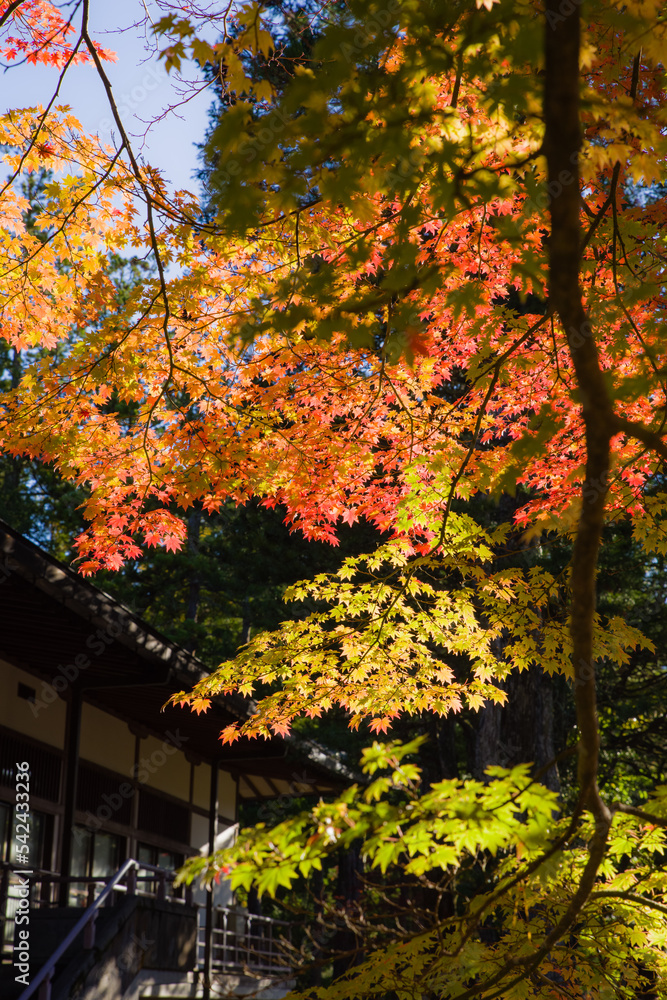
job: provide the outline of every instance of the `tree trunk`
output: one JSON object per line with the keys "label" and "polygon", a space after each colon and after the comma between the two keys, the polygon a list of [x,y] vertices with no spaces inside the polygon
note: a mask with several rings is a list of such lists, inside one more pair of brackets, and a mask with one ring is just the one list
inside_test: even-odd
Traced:
{"label": "tree trunk", "polygon": [[[553,729],[553,681],[538,665],[520,673],[514,672],[501,684],[508,696],[506,705],[490,704],[479,712],[474,765],[476,777],[483,778],[486,768],[491,765],[509,767],[528,762],[534,764],[534,772],[546,766],[555,756]],[[553,764],[541,778],[541,782],[551,790],[557,791],[560,786],[557,766]]]}
{"label": "tree trunk", "polygon": [[354,929],[348,925],[347,918],[354,923],[361,892],[360,876],[361,870],[361,860],[358,847],[339,852],[337,888],[336,894],[341,915],[334,937],[332,950],[335,956],[333,966],[334,980],[342,975],[349,969],[360,962],[362,958],[360,939]]}

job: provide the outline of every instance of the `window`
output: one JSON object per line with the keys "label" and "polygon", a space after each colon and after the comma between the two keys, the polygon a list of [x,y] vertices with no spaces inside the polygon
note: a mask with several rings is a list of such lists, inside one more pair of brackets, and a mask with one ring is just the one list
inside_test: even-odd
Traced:
{"label": "window", "polygon": [[[30,814],[29,829],[29,852],[26,866],[34,870],[39,869],[50,870],[53,839],[54,817],[51,815],[33,810]],[[25,865],[24,855],[17,855],[17,847],[23,843],[16,838],[23,835],[19,822],[14,822],[14,807],[7,803],[0,803],[0,861],[16,864],[18,856]],[[17,890],[18,882],[9,884],[8,897],[5,904],[4,911],[0,911],[0,924],[4,923],[0,943],[4,952],[10,952],[13,946],[14,920],[19,899]]]}
{"label": "window", "polygon": [[[10,898],[6,900],[0,911],[0,923],[2,927],[2,938],[0,942],[0,949],[3,954],[10,954],[13,947],[14,917],[17,901]],[[12,808],[9,804],[0,803],[0,863],[9,861],[10,823]]]}
{"label": "window", "polygon": [[[72,875],[87,878],[104,878],[115,874],[120,866],[125,853],[125,839],[113,834],[102,832],[94,832],[82,827],[75,827],[73,831],[72,846]],[[86,906],[89,883],[73,883],[70,892],[70,905],[79,906]]]}
{"label": "window", "polygon": [[[166,851],[154,846],[140,843],[137,847],[137,860],[146,864],[172,871],[181,866],[184,860],[182,855]],[[157,880],[139,881],[138,886],[139,891],[145,891],[156,894],[158,886]],[[138,874],[140,880],[149,874],[146,869],[140,869]],[[180,889],[173,894],[180,895]]]}
{"label": "window", "polygon": [[17,692],[19,698],[26,700],[32,704],[35,704],[36,696],[36,689],[19,682]]}
{"label": "window", "polygon": [[17,853],[18,844],[24,841],[18,841],[17,836],[23,836],[23,831],[18,822],[14,822],[14,809],[12,805],[0,802],[0,862],[8,862],[15,864],[20,856],[20,862],[33,869],[51,870],[51,856],[53,840],[54,816],[34,810],[30,812],[28,845],[29,851],[27,859]]}
{"label": "window", "polygon": [[0,862],[8,861],[10,818],[12,811],[12,807],[8,804],[0,803]]}

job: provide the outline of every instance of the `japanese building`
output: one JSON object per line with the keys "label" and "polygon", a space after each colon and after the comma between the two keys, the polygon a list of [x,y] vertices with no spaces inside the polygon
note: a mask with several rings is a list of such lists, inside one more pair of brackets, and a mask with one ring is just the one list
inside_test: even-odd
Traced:
{"label": "japanese building", "polygon": [[[0,855],[3,867],[1,913],[4,961],[11,957],[14,940],[12,873],[18,863],[29,861],[37,904],[72,909],[92,901],[91,886],[111,877],[129,857],[146,866],[145,872],[176,869],[186,857],[233,840],[240,800],[329,791],[341,785],[336,763],[311,744],[298,746],[284,740],[242,740],[224,747],[219,740],[220,729],[252,712],[252,703],[238,697],[216,698],[207,714],[196,716],[186,709],[164,706],[173,693],[190,688],[207,673],[203,663],[150,628],[129,610],[0,522]],[[20,837],[16,766],[25,762],[30,766],[29,851]],[[224,882],[207,905],[228,906],[234,901]],[[210,895],[199,890],[191,904]]]}

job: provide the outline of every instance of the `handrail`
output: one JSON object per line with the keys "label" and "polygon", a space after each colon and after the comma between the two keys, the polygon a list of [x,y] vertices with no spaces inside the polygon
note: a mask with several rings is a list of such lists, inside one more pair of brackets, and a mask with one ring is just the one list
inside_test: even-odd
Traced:
{"label": "handrail", "polygon": [[[34,867],[30,868],[31,873],[41,877],[52,876],[56,876],[60,877],[58,872],[50,870]],[[16,864],[23,863],[21,862],[0,861],[0,869],[7,869],[10,873],[14,872]],[[20,875],[21,871],[15,873]]]}
{"label": "handrail", "polygon": [[[43,881],[81,883],[99,883],[107,880],[111,876],[91,876],[63,875],[56,871],[31,867],[30,871],[31,881]],[[174,873],[167,869],[144,862],[137,861],[135,862],[139,869],[149,871],[151,875],[140,877],[145,881],[153,881],[152,875],[161,875],[174,879]],[[19,876],[25,873],[21,870],[15,871],[15,862],[0,861],[0,870]]]}
{"label": "handrail", "polygon": [[26,1000],[52,975],[58,961],[78,936],[95,917],[98,910],[114,890],[115,886],[135,867],[149,868],[153,866],[143,865],[133,859],[128,859],[114,876],[110,880],[104,889],[97,898],[85,911],[83,915],[63,941],[56,949],[50,958],[37,975],[21,994],[18,1000]]}
{"label": "handrail", "polygon": [[[98,911],[114,891],[124,891],[136,894],[136,882],[145,880],[153,881],[155,875],[166,881],[173,881],[174,873],[166,869],[133,859],[127,859],[117,873],[111,877],[93,876],[76,877],[57,875],[51,872],[45,873],[61,881],[97,883],[107,881],[105,887],[97,898],[89,904],[75,925],[31,982],[20,995],[19,1000],[29,1000],[40,986],[46,988],[40,994],[40,1000],[48,1000],[50,993],[50,981],[57,963],[80,934],[91,929]],[[249,931],[252,924],[287,927],[291,926],[291,922],[251,913],[235,907],[216,906],[215,910],[223,913],[225,917],[232,916],[240,916],[247,922]],[[127,887],[119,884],[132,870],[149,872],[154,877],[136,876],[129,882]],[[84,937],[84,947],[90,946]]]}
{"label": "handrail", "polygon": [[[45,886],[50,885],[67,884],[71,886],[88,887],[89,893],[92,887],[107,883],[110,876],[99,875],[95,876],[64,875],[50,870],[33,868],[30,872],[30,884]],[[135,876],[133,885],[159,881],[160,885],[157,892],[158,898],[164,898],[164,889],[166,884],[174,880],[176,874],[168,869],[142,861],[137,863],[140,873]],[[9,900],[10,879],[12,875],[20,876],[23,872],[15,870],[13,863],[0,862],[0,922],[6,918],[1,909]],[[42,907],[57,905],[54,901],[42,896],[36,903]],[[191,903],[191,895],[190,886],[186,886],[184,903]],[[146,893],[139,890],[136,895],[156,895],[150,891]],[[116,891],[125,891],[125,887],[117,884]]]}

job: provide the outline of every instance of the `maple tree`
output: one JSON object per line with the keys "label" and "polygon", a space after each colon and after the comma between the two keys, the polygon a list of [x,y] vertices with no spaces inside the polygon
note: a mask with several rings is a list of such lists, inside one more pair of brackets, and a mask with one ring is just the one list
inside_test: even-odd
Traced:
{"label": "maple tree", "polygon": [[[495,769],[486,784],[442,783],[417,800],[399,749],[368,751],[366,766],[388,768],[391,776],[317,809],[282,831],[257,831],[233,854],[235,880],[271,891],[316,867],[332,846],[360,836],[371,866],[404,865],[412,875],[440,872],[450,888],[471,859],[498,856],[486,884],[447,916],[378,947],[333,990],[343,996],[432,991],[455,997],[659,993],[665,962],[665,875],[652,865],[667,826],[665,794],[656,788],[645,808],[609,800],[600,792],[595,663],[623,663],[651,642],[625,620],[596,613],[595,584],[604,519],[626,521],[649,558],[665,554],[665,365],[663,339],[664,128],[666,27],[659,3],[478,2],[322,4],[310,63],[299,61],[282,92],[248,74],[248,59],[272,60],[272,24],[257,3],[166,11],[156,26],[167,66],[177,68],[187,54],[218,69],[230,101],[208,143],[207,212],[189,192],[170,194],[159,172],[136,158],[88,24],[89,0],[83,0],[74,45],[51,4],[25,1],[0,7],[6,57],[19,50],[63,64],[85,54],[104,82],[120,141],[115,150],[84,134],[67,108],[15,110],[3,117],[1,140],[11,179],[4,185],[0,299],[3,337],[17,350],[43,349],[1,401],[0,441],[6,453],[35,455],[87,490],[90,528],[78,541],[83,571],[118,567],[150,545],[176,549],[186,536],[179,510],[197,503],[207,512],[252,498],[284,507],[294,531],[336,544],[337,525],[365,519],[387,536],[380,546],[292,589],[293,599],[312,601],[313,612],[257,637],[179,702],[201,712],[220,691],[271,689],[241,731],[249,736],[288,732],[295,716],[318,716],[335,705],[384,732],[401,713],[459,712],[506,701],[505,678],[534,665],[568,679],[577,716],[578,793],[567,815],[525,769]],[[540,562],[501,568],[519,534],[526,549],[549,545],[558,536],[573,543],[567,586]],[[157,272],[121,301],[104,267],[110,251],[151,254]],[[46,165],[52,172],[37,223],[50,234],[42,243],[26,227],[18,177]],[[493,520],[470,501],[511,493],[522,499],[511,522]],[[201,39],[201,18],[222,32],[217,46]],[[195,864],[210,878],[226,860]]]}

